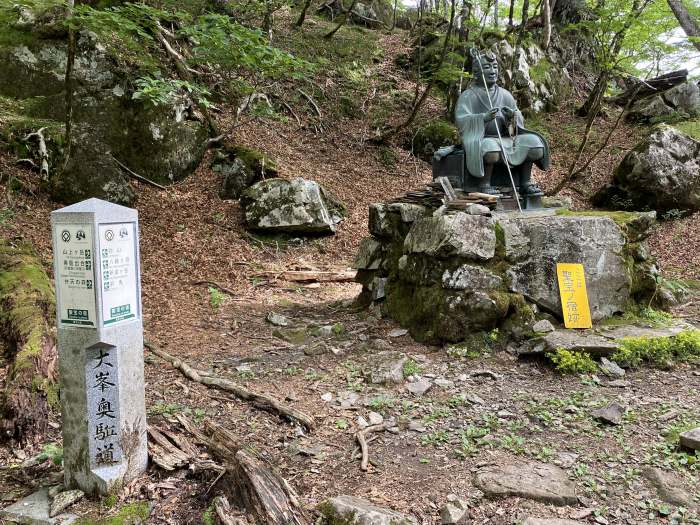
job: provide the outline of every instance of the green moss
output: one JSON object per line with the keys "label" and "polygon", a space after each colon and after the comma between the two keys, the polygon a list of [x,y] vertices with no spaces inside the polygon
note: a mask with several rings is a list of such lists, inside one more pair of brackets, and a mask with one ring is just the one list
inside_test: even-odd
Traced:
{"label": "green moss", "polygon": [[633,324],[637,323],[654,327],[659,328],[671,326],[674,319],[671,314],[641,305],[633,305],[622,315],[614,316],[606,319],[601,322],[601,326],[620,326]]}
{"label": "green moss", "polygon": [[433,120],[420,127],[415,133],[410,134],[405,145],[405,148],[424,160],[429,161],[432,157],[434,152],[441,147],[455,144],[459,142],[459,135],[454,125],[444,120]]}
{"label": "green moss", "polygon": [[636,212],[622,211],[602,211],[598,210],[586,211],[573,211],[565,208],[561,208],[556,211],[556,215],[563,216],[590,217],[609,217],[619,226],[624,227],[630,222],[639,218],[640,213]]}
{"label": "green moss", "polygon": [[25,0],[21,2],[3,2],[0,6],[0,41],[0,47],[8,46],[27,45],[35,41],[38,37],[35,33],[17,28],[13,25],[18,21],[18,14],[13,7],[18,4],[30,7],[35,13],[46,9],[50,7],[63,4],[63,0]]}
{"label": "green moss", "polygon": [[495,254],[498,259],[504,259],[506,254],[505,239],[505,232],[501,224],[497,222],[495,225],[495,229],[496,243]]}
{"label": "green moss", "polygon": [[322,515],[323,519],[322,523],[325,525],[353,525],[355,522],[355,512],[350,512],[343,515],[339,514],[333,506],[329,502],[325,502],[318,506],[318,512]]}
{"label": "green moss", "polygon": [[552,64],[548,60],[544,59],[529,67],[529,72],[530,78],[537,83],[547,83],[549,74],[552,69]]}
{"label": "green moss", "polygon": [[80,518],[75,525],[139,525],[144,523],[148,520],[150,513],[150,506],[148,502],[136,502],[123,505],[115,515],[111,516],[96,518]]}
{"label": "green moss", "polygon": [[694,119],[676,123],[674,127],[693,138],[696,140],[700,141],[700,117]]}
{"label": "green moss", "polygon": [[619,348],[612,357],[617,362],[622,363],[630,367],[637,367],[647,361],[655,366],[668,367],[675,361],[694,361],[700,359],[700,330],[689,330],[672,337],[634,337],[621,339]]}
{"label": "green moss", "polygon": [[555,365],[558,371],[565,374],[574,374],[593,373],[598,370],[598,365],[589,354],[582,352],[574,352],[564,349],[558,349],[554,352],[548,353],[547,356]]}

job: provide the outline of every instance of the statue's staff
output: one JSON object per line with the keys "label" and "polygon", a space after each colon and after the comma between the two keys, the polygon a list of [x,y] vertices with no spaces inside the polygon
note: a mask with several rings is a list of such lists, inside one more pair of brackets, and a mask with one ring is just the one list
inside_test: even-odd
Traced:
{"label": "statue's staff", "polygon": [[[511,184],[519,211],[522,212],[522,208],[519,195],[514,181],[508,157],[503,142],[496,116],[494,116],[495,124],[498,140],[506,167],[508,172]],[[472,56],[476,58],[478,62],[483,84],[487,95],[490,111],[495,110],[491,99],[490,93],[483,70],[481,56],[480,52],[477,48],[473,48]]]}

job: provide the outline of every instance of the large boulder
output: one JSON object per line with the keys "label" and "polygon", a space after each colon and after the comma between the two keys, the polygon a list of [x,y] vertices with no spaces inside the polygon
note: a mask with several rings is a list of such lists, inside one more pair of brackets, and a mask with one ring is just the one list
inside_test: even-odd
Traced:
{"label": "large boulder", "polygon": [[[58,179],[51,184],[54,198],[68,203],[92,196],[110,199],[110,195],[120,196],[118,202],[129,205],[135,195],[126,177],[116,176],[109,157],[115,158],[132,170],[152,180],[165,184],[184,178],[196,168],[206,151],[208,128],[186,96],[177,96],[157,106],[147,101],[135,100],[126,74],[93,33],[84,30],[77,35],[77,49],[74,69],[73,146],[70,153],[77,153],[76,161],[67,162],[62,173],[63,160],[57,157],[51,159],[50,173]],[[60,130],[65,117],[64,77],[67,58],[67,45],[60,10],[55,10],[34,14],[27,11],[21,20],[34,18],[43,23],[14,26],[26,31],[26,37],[17,42],[0,45],[0,60],[3,64],[3,73],[0,77],[0,95],[20,99],[16,106],[23,108],[27,129],[48,125],[50,130]],[[91,174],[95,180],[85,186],[86,168],[79,162],[83,158],[104,167]],[[79,150],[92,151],[103,158],[99,160],[91,159]],[[106,186],[113,188],[107,195],[101,190]]]}
{"label": "large boulder", "polygon": [[634,104],[628,115],[628,119],[649,122],[656,122],[666,120],[676,120],[691,117],[700,114],[700,87],[695,81],[688,81],[675,86],[660,94],[639,101]]}
{"label": "large boulder", "polygon": [[611,218],[592,216],[556,216],[530,219],[508,219],[505,238],[506,253],[515,263],[507,272],[511,291],[522,294],[546,310],[557,314],[561,313],[561,301],[557,283],[556,266],[557,262],[574,262],[583,264],[585,272],[592,319],[596,321],[625,310],[630,300],[631,280],[623,254],[626,240],[621,230]]}
{"label": "large boulder", "polygon": [[655,266],[644,249],[644,242],[655,213],[580,213],[547,211],[536,214],[498,213],[490,217],[471,215],[464,211],[435,210],[413,203],[394,202],[371,205],[369,225],[372,236],[363,240],[354,266],[358,270],[356,280],[364,286],[358,302],[373,305],[407,329],[416,340],[431,343],[462,342],[476,332],[502,327],[519,340],[531,332],[536,312],[545,311],[561,319],[562,310],[557,283],[556,263],[583,263],[592,315],[595,321],[626,311],[638,302],[648,302],[656,290]]}
{"label": "large boulder", "polygon": [[651,209],[661,212],[672,210],[688,210],[695,211],[700,209],[700,143],[689,136],[670,126],[663,125],[658,127],[645,139],[626,155],[615,171],[612,184],[602,189],[594,198],[594,204],[615,208],[632,209]]}
{"label": "large boulder", "polygon": [[278,233],[313,234],[330,234],[335,233],[337,226],[345,217],[345,208],[337,199],[316,182],[300,178],[289,180],[277,178],[260,181],[242,192],[241,201],[245,211],[245,219],[249,229]]}

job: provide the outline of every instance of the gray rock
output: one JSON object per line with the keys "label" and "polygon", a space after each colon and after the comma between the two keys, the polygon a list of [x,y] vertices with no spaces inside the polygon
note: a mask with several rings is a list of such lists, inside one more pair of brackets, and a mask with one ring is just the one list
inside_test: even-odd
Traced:
{"label": "gray rock", "polygon": [[273,312],[269,312],[266,318],[268,322],[275,326],[289,326],[289,320],[285,316]]}
{"label": "gray rock", "polygon": [[78,517],[72,514],[63,514],[52,517],[50,515],[51,502],[47,488],[43,488],[38,491],[6,508],[0,511],[0,518],[13,522],[22,524],[41,525],[69,525],[77,521]]}
{"label": "gray rock", "polygon": [[601,205],[618,205],[623,202],[627,208],[650,208],[660,212],[676,209],[696,211],[700,208],[700,143],[689,136],[670,126],[663,125],[658,127],[645,139],[634,147],[624,158],[615,171],[612,185],[601,190],[594,198],[595,203]]}
{"label": "gray rock", "polygon": [[441,521],[441,525],[459,525],[468,523],[470,516],[468,505],[466,501],[454,498],[443,506],[440,513]]}
{"label": "gray rock", "polygon": [[523,236],[529,240],[529,249],[526,258],[514,265],[507,273],[511,280],[511,291],[522,294],[543,308],[557,315],[561,315],[561,301],[555,272],[557,261],[576,261],[583,264],[586,274],[586,282],[592,317],[595,321],[626,310],[630,301],[631,277],[621,253],[626,241],[622,232],[611,218],[596,216],[551,216],[531,219],[508,219],[498,224],[514,222]]}
{"label": "gray rock", "polygon": [[402,337],[403,336],[408,334],[408,330],[406,329],[401,328],[397,329],[393,329],[389,332],[388,336],[392,338]]}
{"label": "gray rock", "polygon": [[590,412],[592,417],[602,422],[613,425],[618,425],[621,423],[626,411],[625,407],[616,402],[613,402],[607,406]]}
{"label": "gray rock", "polygon": [[382,507],[377,506],[366,500],[352,496],[346,495],[342,495],[327,500],[320,508],[321,512],[328,521],[335,523],[345,519],[348,524],[357,525],[417,525],[417,521],[414,517],[404,514]]}
{"label": "gray rock", "polygon": [[213,171],[221,174],[223,178],[221,190],[219,194],[222,199],[238,199],[244,189],[265,178],[276,178],[278,173],[275,163],[262,153],[242,146],[229,146],[216,153],[211,165]]}
{"label": "gray rock", "polygon": [[434,384],[439,387],[444,389],[448,389],[454,386],[454,382],[450,380],[443,378],[438,378],[434,380]]}
{"label": "gray rock", "polygon": [[499,288],[502,284],[502,278],[487,270],[479,267],[464,264],[460,266],[452,272],[446,269],[442,276],[442,286],[447,289],[466,290],[491,290]]}
{"label": "gray rock", "polygon": [[50,509],[49,516],[51,517],[55,517],[61,513],[66,509],[84,497],[84,492],[80,490],[69,490],[58,493],[53,499]]}
{"label": "gray rock", "polygon": [[629,113],[628,118],[632,120],[650,121],[655,120],[657,121],[669,117],[678,118],[679,114],[691,117],[700,113],[700,87],[693,81],[689,81],[675,86],[661,94],[640,101],[635,103]]}
{"label": "gray rock", "polygon": [[491,210],[486,206],[479,204],[471,204],[466,207],[466,212],[471,215],[491,216]]}
{"label": "gray rock", "polygon": [[421,253],[439,258],[456,256],[474,260],[487,260],[494,256],[496,243],[495,224],[492,218],[471,215],[461,212],[434,217],[423,218],[415,221],[404,241],[404,253]]}
{"label": "gray rock", "polygon": [[700,427],[681,433],[680,436],[680,446],[696,451],[700,450]]}
{"label": "gray rock", "polygon": [[563,329],[559,329],[545,335],[530,340],[527,344],[520,347],[517,352],[522,355],[552,352],[558,349],[565,349],[571,351],[577,351],[586,352],[593,355],[606,356],[615,352],[619,346],[614,340],[598,335],[589,331],[583,332],[575,330]]}
{"label": "gray rock", "polygon": [[381,245],[377,240],[371,237],[364,237],[361,242],[358,253],[355,258],[353,265],[353,269],[364,270],[376,270],[379,268],[383,255]]}
{"label": "gray rock", "polygon": [[614,388],[626,388],[630,386],[632,384],[628,381],[622,380],[617,379],[619,380],[615,380],[608,382],[607,386]]}
{"label": "gray rock", "polygon": [[403,368],[408,358],[393,352],[380,352],[374,356],[374,367],[370,374],[369,380],[371,384],[388,384],[393,383],[397,384],[402,383],[404,379],[403,372]]}
{"label": "gray rock", "polygon": [[343,219],[345,212],[343,205],[316,182],[298,178],[290,180],[276,178],[260,181],[242,192],[241,201],[245,211],[246,224],[251,229],[272,232],[280,232],[304,234],[330,234],[335,233],[337,226]]}
{"label": "gray rock", "polygon": [[378,425],[382,423],[383,423],[384,419],[382,415],[376,412],[370,412],[368,417],[370,417],[368,421],[370,425]]}
{"label": "gray rock", "polygon": [[555,328],[550,321],[546,319],[542,319],[534,324],[532,327],[533,332],[540,333],[545,333],[554,332]]}
{"label": "gray rock", "polygon": [[408,427],[409,430],[421,433],[426,432],[427,429],[425,425],[421,422],[416,420],[413,420],[409,422]]}
{"label": "gray rock", "polygon": [[432,383],[426,379],[418,379],[418,380],[407,383],[406,387],[409,392],[413,394],[418,396],[422,395],[428,391],[432,387]]}
{"label": "gray rock", "polygon": [[474,476],[474,485],[488,497],[493,498],[512,497],[520,497],[557,505],[573,505],[577,503],[574,483],[569,480],[566,472],[556,466],[532,462],[519,462],[501,466],[489,466],[479,469]]}
{"label": "gray rock", "polygon": [[568,196],[542,196],[542,206],[545,208],[571,208],[573,204],[572,198]]}
{"label": "gray rock", "polygon": [[600,361],[600,368],[603,373],[611,377],[620,378],[625,377],[625,370],[621,368],[618,364],[603,357],[602,357]]}
{"label": "gray rock", "polygon": [[663,470],[659,468],[649,466],[643,469],[642,474],[651,484],[655,488],[660,499],[670,504],[680,506],[687,507],[691,505],[693,501],[692,495],[683,488],[684,482],[679,476],[672,472]]}

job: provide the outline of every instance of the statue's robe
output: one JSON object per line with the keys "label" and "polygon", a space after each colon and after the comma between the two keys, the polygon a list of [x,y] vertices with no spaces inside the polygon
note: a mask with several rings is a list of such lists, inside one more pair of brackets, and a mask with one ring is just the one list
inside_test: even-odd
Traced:
{"label": "statue's robe", "polygon": [[469,174],[475,177],[484,177],[483,157],[488,152],[502,152],[497,136],[496,126],[498,124],[510,166],[519,166],[527,160],[528,152],[535,148],[543,148],[543,157],[534,163],[543,170],[548,169],[550,162],[549,148],[545,138],[538,133],[524,128],[524,120],[511,93],[505,89],[495,85],[491,92],[491,100],[494,108],[509,107],[515,111],[512,121],[514,134],[510,136],[506,119],[499,109],[496,119],[484,123],[484,114],[490,110],[487,92],[483,87],[474,85],[465,90],[458,99],[455,111],[455,120],[459,130],[465,154],[466,166]]}

